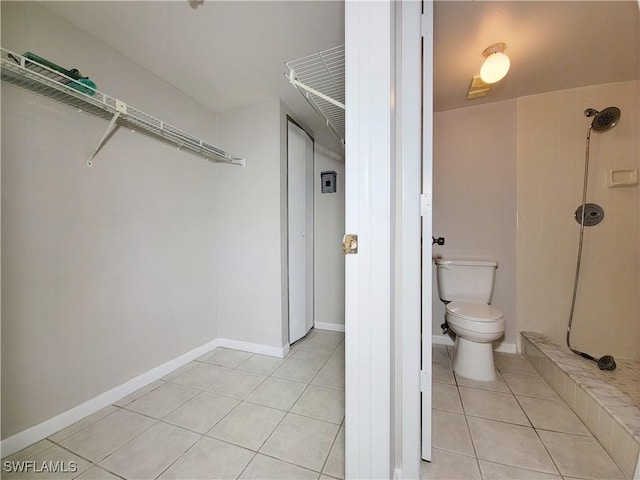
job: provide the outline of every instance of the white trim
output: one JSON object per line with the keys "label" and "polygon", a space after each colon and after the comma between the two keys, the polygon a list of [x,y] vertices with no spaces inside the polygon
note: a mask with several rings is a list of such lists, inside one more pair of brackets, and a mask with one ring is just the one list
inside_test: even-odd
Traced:
{"label": "white trim", "polygon": [[[428,240],[432,238],[432,211],[430,199],[433,199],[433,41],[433,1],[422,1],[423,13],[421,17],[422,47],[423,55],[422,64],[422,193],[426,199],[422,216],[422,277],[421,281],[422,289],[422,346],[429,346],[432,342],[432,270],[431,266],[432,248]],[[421,396],[421,458],[431,462],[432,454],[432,437],[431,418],[432,406],[431,381]],[[428,380],[432,379],[432,348],[422,348],[422,373]]]}
{"label": "white trim", "polygon": [[399,314],[400,325],[399,340],[395,344],[396,351],[395,355],[396,361],[400,361],[401,387],[395,394],[401,409],[400,418],[395,418],[400,424],[401,451],[396,453],[397,457],[395,474],[397,478],[416,479],[420,477],[421,413],[420,377],[421,363],[421,341],[419,333],[421,329],[421,274],[420,270],[421,254],[420,240],[421,232],[420,206],[421,178],[421,64],[422,60],[421,45],[421,2],[396,2],[398,14],[399,40],[396,94],[398,112],[397,141],[398,152],[396,157],[398,163],[397,192],[399,227],[397,232],[398,290],[396,310]]}
{"label": "white trim", "polygon": [[358,253],[345,256],[346,385],[345,400],[346,415],[345,446],[345,478],[361,479],[390,478],[393,474],[391,450],[391,259],[391,184],[390,175],[393,155],[393,102],[392,91],[394,28],[392,1],[345,1],[345,64],[346,93],[345,232],[358,235]]}
{"label": "white trim", "polygon": [[339,332],[345,332],[345,325],[343,324],[339,324],[323,322],[315,322],[314,324],[314,328],[320,330],[325,330]]}
{"label": "white trim", "polygon": [[0,448],[3,457],[12,454],[65,428],[93,413],[115,402],[141,388],[161,378],[197,358],[209,352],[219,346],[219,339],[215,339],[209,342],[146,372],[81,404],[43,422],[2,440]]}
{"label": "white trim", "polygon": [[282,358],[289,352],[289,345],[280,348],[228,339],[218,338],[158,366],[128,381],[56,416],[5,439],[0,442],[0,450],[2,459],[75,423],[80,420],[161,378],[218,347],[223,347]]}
{"label": "white trim", "polygon": [[499,352],[517,354],[518,352],[516,343],[508,343],[502,342],[496,346],[494,344],[494,351]]}
{"label": "white trim", "polygon": [[253,353],[282,358],[288,353],[290,348],[288,344],[282,347],[274,347],[265,345],[246,342],[242,341],[223,338],[218,338],[218,346]]}
{"label": "white trim", "polygon": [[[497,345],[494,344],[494,351],[506,353],[518,354],[517,343],[511,343],[501,342]],[[443,345],[454,346],[454,341],[447,335],[433,335],[432,338],[433,339],[432,343],[436,345]]]}
{"label": "white trim", "polygon": [[432,344],[437,345],[443,345],[452,346],[454,345],[454,341],[447,335],[432,335]]}

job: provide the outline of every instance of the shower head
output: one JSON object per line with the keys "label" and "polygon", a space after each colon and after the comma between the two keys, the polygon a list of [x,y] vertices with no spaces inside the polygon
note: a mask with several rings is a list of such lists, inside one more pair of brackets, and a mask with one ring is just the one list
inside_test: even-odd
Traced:
{"label": "shower head", "polygon": [[586,109],[584,113],[586,117],[594,117],[591,126],[594,131],[601,132],[607,131],[615,126],[619,120],[621,113],[620,109],[614,106],[610,106],[601,111],[598,111],[592,108]]}

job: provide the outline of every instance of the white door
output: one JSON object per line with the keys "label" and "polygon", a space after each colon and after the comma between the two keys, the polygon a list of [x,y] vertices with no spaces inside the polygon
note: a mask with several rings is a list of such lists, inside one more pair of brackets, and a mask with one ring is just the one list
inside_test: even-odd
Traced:
{"label": "white door", "polygon": [[422,368],[421,374],[422,438],[422,459],[431,461],[431,446],[432,370],[432,207],[433,125],[433,2],[423,1],[423,10],[422,26],[423,36],[423,104],[422,123],[423,127],[422,178],[423,205],[422,228]]}
{"label": "white door", "polygon": [[292,343],[304,336],[313,327],[313,160],[314,150],[313,141],[305,131],[289,119],[288,124],[288,259],[289,291],[289,343]]}
{"label": "white door", "polygon": [[393,14],[394,1],[345,1],[345,69],[346,91],[345,194],[345,233],[357,235],[357,253],[345,255],[346,390],[345,395],[346,418],[345,425],[345,478],[362,479],[393,478],[391,411],[392,384],[390,319],[391,313],[391,189],[393,116],[392,77],[395,20]]}

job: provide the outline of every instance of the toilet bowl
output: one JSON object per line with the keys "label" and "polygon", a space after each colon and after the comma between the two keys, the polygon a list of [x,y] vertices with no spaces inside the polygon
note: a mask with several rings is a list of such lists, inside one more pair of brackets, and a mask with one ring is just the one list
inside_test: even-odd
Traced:
{"label": "toilet bowl", "polygon": [[466,260],[448,260],[436,258],[438,288],[441,300],[446,304],[445,319],[451,331],[456,334],[453,368],[456,374],[476,381],[494,381],[497,377],[494,362],[492,343],[502,337],[505,331],[505,321],[503,312],[498,308],[490,304],[492,296],[497,263],[490,261]]}
{"label": "toilet bowl", "polygon": [[482,381],[493,381],[497,379],[494,363],[492,342],[497,340],[503,336],[505,329],[505,321],[503,313],[500,309],[482,302],[463,300],[458,300],[447,303],[445,317],[450,329],[456,334],[456,343],[453,361],[453,368],[457,374],[467,378]]}

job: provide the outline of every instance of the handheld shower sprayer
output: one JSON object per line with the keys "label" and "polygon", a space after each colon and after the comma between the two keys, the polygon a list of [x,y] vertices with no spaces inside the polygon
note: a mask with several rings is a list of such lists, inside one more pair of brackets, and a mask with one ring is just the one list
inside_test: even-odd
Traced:
{"label": "handheld shower sprayer", "polygon": [[[601,132],[605,132],[614,127],[620,118],[621,112],[618,107],[610,106],[601,111],[591,108],[587,108],[584,112],[585,117],[594,117],[588,130],[586,140],[585,162],[583,188],[582,204],[576,213],[576,219],[580,224],[580,232],[575,276],[571,306],[568,323],[566,339],[567,347],[573,352],[589,360],[596,362],[600,370],[613,370],[617,367],[613,356],[607,355],[597,358],[573,348],[570,342],[570,338],[571,330],[575,308],[583,245],[584,229],[585,225],[594,225],[600,222],[587,223],[585,213],[588,205],[586,201],[587,194],[589,159],[589,151],[591,131]],[[603,211],[599,216],[603,218]]]}

